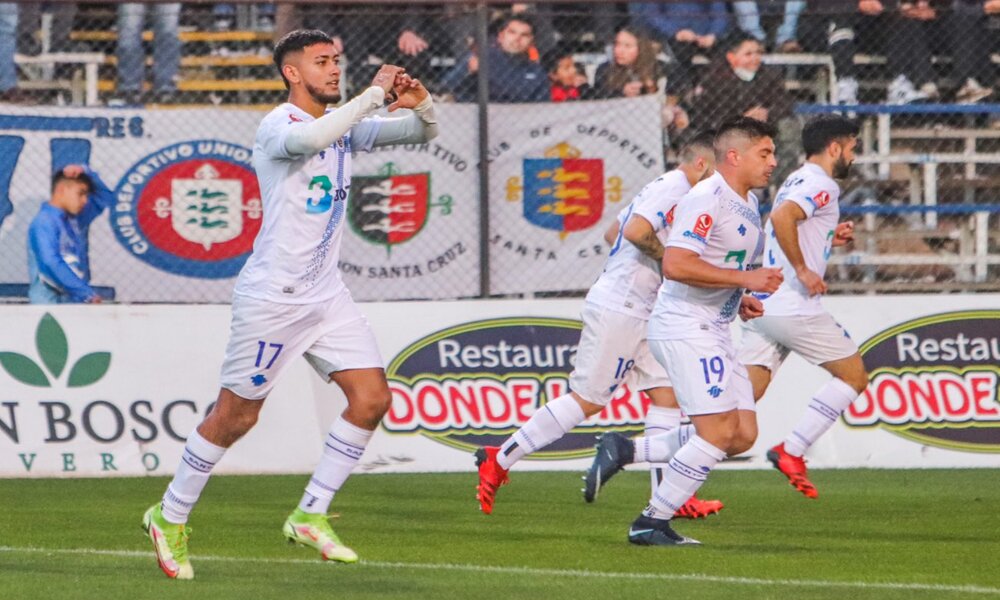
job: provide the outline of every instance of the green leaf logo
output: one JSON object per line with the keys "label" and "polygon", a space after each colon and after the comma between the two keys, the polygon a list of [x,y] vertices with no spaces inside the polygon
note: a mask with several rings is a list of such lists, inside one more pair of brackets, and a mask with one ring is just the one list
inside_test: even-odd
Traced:
{"label": "green leaf logo", "polygon": [[81,357],[75,364],[70,372],[68,382],[68,387],[81,387],[89,385],[96,382],[105,375],[110,365],[111,355],[109,352],[95,352]]}
{"label": "green leaf logo", "polygon": [[[52,314],[46,313],[40,321],[35,334],[36,349],[43,365],[53,380],[58,380],[66,367],[68,356],[68,342],[64,331]],[[0,366],[14,379],[23,384],[38,387],[52,387],[52,383],[40,366],[27,356],[14,352],[0,352]],[[81,357],[70,370],[67,385],[71,387],[81,387],[93,384],[102,378],[109,369],[111,357],[110,352],[95,352]]]}
{"label": "green leaf logo", "polygon": [[49,382],[43,371],[29,358],[23,355],[13,352],[0,352],[0,364],[12,378],[24,384],[39,387],[51,387]]}
{"label": "green leaf logo", "polygon": [[40,322],[36,331],[36,347],[43,363],[54,378],[59,378],[66,364],[68,352],[68,344],[64,331],[54,317],[47,313]]}

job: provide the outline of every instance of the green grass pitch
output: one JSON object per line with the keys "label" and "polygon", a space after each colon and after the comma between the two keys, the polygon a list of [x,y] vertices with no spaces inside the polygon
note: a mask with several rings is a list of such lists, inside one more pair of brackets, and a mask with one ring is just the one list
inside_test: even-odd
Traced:
{"label": "green grass pitch", "polygon": [[309,549],[290,547],[281,536],[282,521],[298,500],[307,476],[214,476],[192,518],[191,553],[196,575],[194,581],[170,581],[163,576],[139,527],[142,511],[159,498],[166,479],[0,480],[0,599],[96,599],[423,598],[446,599],[597,598],[796,598],[903,599],[1000,598],[1000,479],[994,469],[973,470],[826,470],[812,473],[821,497],[813,502],[802,497],[775,471],[722,471],[714,473],[700,495],[724,499],[727,509],[703,522],[677,521],[677,530],[703,541],[702,547],[640,548],[626,543],[626,530],[649,496],[647,473],[622,473],[592,506],[581,501],[579,473],[512,473],[512,484],[501,489],[492,517],[478,512],[474,474],[355,475],[333,503],[335,529],[363,558],[357,566],[323,563]]}

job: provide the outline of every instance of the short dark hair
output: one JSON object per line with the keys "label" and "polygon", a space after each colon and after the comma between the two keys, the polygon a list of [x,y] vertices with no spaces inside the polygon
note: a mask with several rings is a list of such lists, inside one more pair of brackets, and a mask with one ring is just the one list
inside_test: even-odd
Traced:
{"label": "short dark hair", "polygon": [[555,72],[563,58],[570,58],[574,60],[574,66],[580,71],[580,66],[576,63],[575,56],[577,52],[577,48],[574,44],[559,42],[553,49],[545,55],[543,62],[547,67],[549,72]]}
{"label": "short dark hair", "polygon": [[725,53],[734,52],[743,44],[747,42],[752,42],[763,45],[761,41],[755,37],[742,31],[739,31],[729,36],[724,40],[723,49]]}
{"label": "short dark hair", "polygon": [[76,177],[71,177],[65,174],[63,168],[60,168],[53,173],[51,183],[51,191],[54,192],[58,184],[63,181],[74,181],[82,183],[86,186],[88,194],[89,193],[94,190],[94,186],[92,178],[85,172]]}
{"label": "short dark hair", "polygon": [[769,137],[773,139],[777,137],[777,129],[773,126],[765,122],[746,116],[740,116],[725,120],[717,129],[714,145],[717,157],[726,150],[721,147],[721,142],[726,136],[737,135],[752,141],[755,141],[765,137]]}
{"label": "short dark hair", "polygon": [[811,120],[804,126],[802,134],[802,142],[804,151],[807,157],[822,153],[832,142],[858,136],[860,128],[856,121],[839,115],[821,115]]}
{"label": "short dark hair", "polygon": [[515,21],[527,24],[532,29],[532,36],[535,32],[535,25],[533,19],[528,15],[521,13],[514,14],[514,12],[503,16],[500,20],[496,29],[497,34],[507,28],[510,23]]}
{"label": "short dark hair", "polygon": [[679,152],[680,160],[686,163],[696,159],[699,150],[706,150],[714,152],[714,141],[716,137],[716,131],[709,129],[698,133],[683,143],[680,148]]}
{"label": "short dark hair", "polygon": [[324,43],[332,44],[333,40],[328,34],[320,30],[302,29],[298,29],[290,32],[283,36],[275,45],[273,52],[273,60],[285,85],[286,89],[290,89],[290,83],[285,77],[282,71],[282,67],[286,56],[290,53],[300,51],[307,47],[315,44]]}

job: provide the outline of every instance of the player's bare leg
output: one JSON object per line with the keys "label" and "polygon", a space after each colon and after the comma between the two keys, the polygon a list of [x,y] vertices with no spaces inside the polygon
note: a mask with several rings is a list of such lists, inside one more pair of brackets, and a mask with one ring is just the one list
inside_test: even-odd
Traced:
{"label": "player's bare leg", "polygon": [[283,532],[290,542],[298,543],[318,550],[323,559],[349,563],[358,561],[358,555],[341,541],[329,524],[327,513],[330,503],[360,459],[375,430],[391,404],[391,396],[383,369],[379,368],[340,370],[330,374],[330,380],[344,390],[349,405],[331,427],[324,444],[323,455],[307,486],[299,505],[284,523]]}
{"label": "player's bare leg", "polygon": [[149,508],[144,515],[142,526],[152,541],[160,568],[169,578],[190,579],[194,576],[188,553],[187,541],[191,531],[186,525],[189,516],[209,479],[212,469],[228,448],[246,434],[256,423],[263,401],[243,398],[223,387],[215,404],[203,421],[188,437],[180,464],[160,503]]}
{"label": "player's bare leg", "polygon": [[477,493],[481,511],[486,514],[491,514],[498,488],[509,482],[509,469],[516,462],[525,456],[542,448],[563,437],[566,433],[589,417],[600,412],[604,407],[586,400],[576,392],[570,392],[553,400],[542,407],[520,428],[498,447],[484,447],[477,450],[476,455],[479,478]]}

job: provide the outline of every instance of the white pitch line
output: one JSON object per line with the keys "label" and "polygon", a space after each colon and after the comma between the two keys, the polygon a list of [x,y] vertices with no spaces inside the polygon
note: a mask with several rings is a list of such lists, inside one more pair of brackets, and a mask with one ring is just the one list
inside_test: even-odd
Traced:
{"label": "white pitch line", "polygon": [[[538,568],[526,567],[491,566],[470,564],[363,561],[354,566],[378,568],[488,573],[545,577],[569,577],[632,580],[671,581],[686,581],[698,583],[720,583],[749,586],[812,587],[966,593],[990,595],[1000,595],[1000,588],[970,585],[930,584],[922,583],[847,581],[806,579],[772,579],[722,576],[704,574],[640,573]],[[0,546],[0,553],[22,554],[78,555],[106,556],[124,558],[137,558],[154,561],[156,556],[151,552],[79,548],[73,549],[48,549],[44,548]],[[194,555],[194,562],[264,563],[273,564],[289,564],[311,566],[323,566],[324,562],[313,559],[247,558],[205,555]]]}

